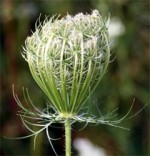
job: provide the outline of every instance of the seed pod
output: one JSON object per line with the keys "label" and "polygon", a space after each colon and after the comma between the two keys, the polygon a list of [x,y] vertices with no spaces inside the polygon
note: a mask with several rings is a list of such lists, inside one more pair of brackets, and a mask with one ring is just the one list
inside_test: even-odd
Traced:
{"label": "seed pod", "polygon": [[23,56],[28,63],[32,75],[36,82],[42,90],[47,96],[49,100],[58,112],[64,116],[68,115],[72,116],[78,113],[87,100],[90,93],[94,91],[104,74],[108,65],[110,54],[107,29],[105,22],[97,10],[95,10],[90,14],[83,15],[85,14],[80,13],[74,16],[75,17],[68,15],[61,19],[54,19],[54,17],[44,21],[42,25],[38,26],[32,36],[27,38],[24,49]]}

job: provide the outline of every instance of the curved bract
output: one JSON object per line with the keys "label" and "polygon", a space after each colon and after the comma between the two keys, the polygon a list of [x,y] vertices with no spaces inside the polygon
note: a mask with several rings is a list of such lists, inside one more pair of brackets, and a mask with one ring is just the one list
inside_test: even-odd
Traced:
{"label": "curved bract", "polygon": [[44,21],[42,25],[38,26],[32,36],[27,38],[24,49],[23,56],[28,63],[32,75],[35,80],[44,93],[46,94],[51,103],[59,113],[63,116],[72,116],[78,113],[81,108],[85,103],[88,98],[89,94],[93,92],[104,74],[106,70],[109,61],[110,53],[108,39],[107,28],[105,23],[98,11],[94,10],[91,14],[87,14],[85,15],[81,13],[78,14],[73,17],[68,15],[61,19],[53,17]]}

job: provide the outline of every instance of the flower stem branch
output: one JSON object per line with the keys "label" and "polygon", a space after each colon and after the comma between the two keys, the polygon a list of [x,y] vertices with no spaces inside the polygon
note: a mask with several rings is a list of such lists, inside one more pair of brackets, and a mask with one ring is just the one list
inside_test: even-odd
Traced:
{"label": "flower stem branch", "polygon": [[69,120],[66,120],[65,125],[65,139],[66,145],[65,143],[66,152],[66,156],[71,156],[71,124]]}

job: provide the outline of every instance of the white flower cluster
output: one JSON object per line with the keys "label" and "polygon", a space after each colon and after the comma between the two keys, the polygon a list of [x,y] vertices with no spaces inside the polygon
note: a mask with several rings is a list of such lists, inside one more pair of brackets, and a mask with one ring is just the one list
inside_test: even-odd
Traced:
{"label": "white flower cluster", "polygon": [[38,26],[32,36],[27,38],[26,43],[24,50],[23,57],[27,60],[32,74],[35,80],[40,87],[48,97],[50,101],[56,108],[60,112],[77,112],[85,102],[89,93],[89,87],[91,92],[95,89],[105,71],[109,61],[109,47],[108,42],[107,29],[105,23],[97,10],[95,10],[90,14],[83,15],[85,14],[80,13],[74,16],[68,15],[61,19],[53,19],[56,17],[53,17],[44,21],[43,25]]}

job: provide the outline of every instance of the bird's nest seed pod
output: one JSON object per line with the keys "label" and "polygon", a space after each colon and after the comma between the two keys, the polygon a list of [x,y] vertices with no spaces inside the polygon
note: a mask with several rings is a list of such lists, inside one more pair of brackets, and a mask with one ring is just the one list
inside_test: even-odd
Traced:
{"label": "bird's nest seed pod", "polygon": [[85,14],[80,13],[74,16],[75,17],[68,15],[62,19],[54,18],[46,19],[43,23],[36,27],[36,31],[26,40],[24,49],[23,56],[28,63],[31,73],[34,79],[39,86],[46,95],[51,103],[55,108],[59,114],[65,117],[72,116],[76,115],[80,110],[87,100],[89,95],[94,91],[96,87],[99,83],[105,72],[109,62],[110,53],[107,28],[105,22],[97,10],[93,10],[92,14]]}

